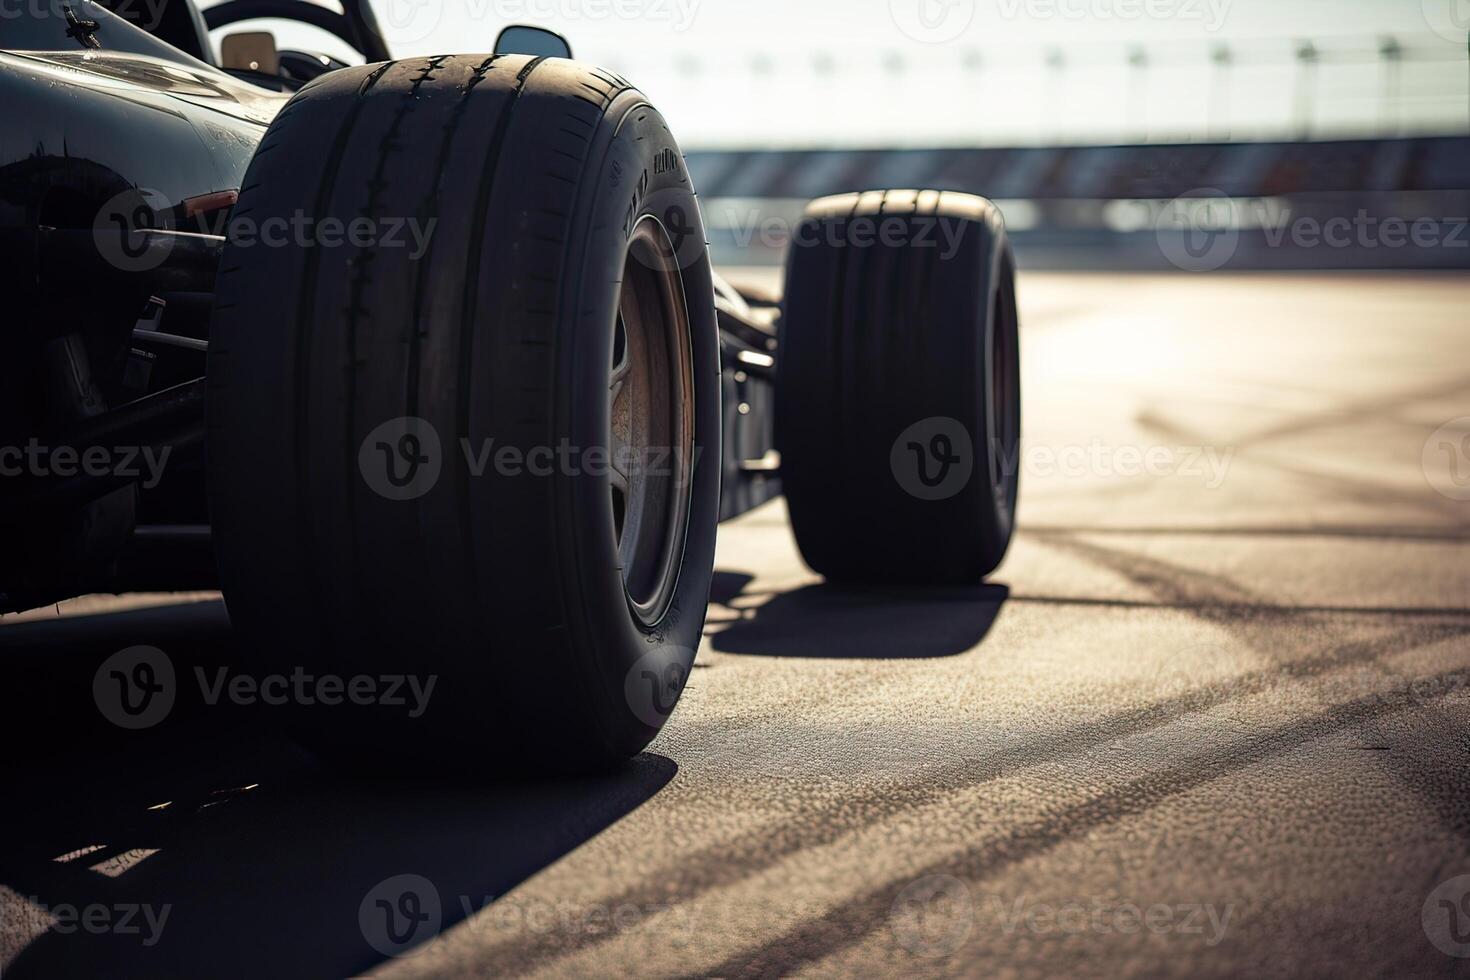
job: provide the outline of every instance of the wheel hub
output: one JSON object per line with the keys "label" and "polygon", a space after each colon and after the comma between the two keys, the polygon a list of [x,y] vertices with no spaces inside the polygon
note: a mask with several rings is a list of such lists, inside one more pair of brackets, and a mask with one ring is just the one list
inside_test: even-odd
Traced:
{"label": "wheel hub", "polygon": [[679,269],[667,234],[657,220],[646,216],[637,226],[629,243],[615,325],[609,384],[609,481],[619,564],[629,603],[644,625],[654,626],[666,612],[677,582],[689,509],[694,450],[692,353],[688,314]]}

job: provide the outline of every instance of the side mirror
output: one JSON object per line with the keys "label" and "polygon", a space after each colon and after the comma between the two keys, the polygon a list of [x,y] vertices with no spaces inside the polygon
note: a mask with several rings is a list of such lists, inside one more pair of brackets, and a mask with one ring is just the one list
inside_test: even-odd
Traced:
{"label": "side mirror", "polygon": [[525,25],[512,25],[503,29],[498,36],[494,48],[494,54],[520,54],[543,57],[572,58],[571,44],[561,35],[546,29]]}
{"label": "side mirror", "polygon": [[279,74],[279,61],[277,48],[273,33],[262,31],[233,33],[224,37],[221,42],[221,67],[228,69],[245,70],[271,75]]}

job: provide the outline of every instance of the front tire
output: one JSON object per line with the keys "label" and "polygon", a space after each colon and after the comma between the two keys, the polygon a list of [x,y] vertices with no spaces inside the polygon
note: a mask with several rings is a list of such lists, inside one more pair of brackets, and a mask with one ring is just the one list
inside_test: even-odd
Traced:
{"label": "front tire", "polygon": [[838,196],[812,202],[795,236],[787,262],[776,411],[782,482],[797,543],[806,562],[829,579],[882,584],[951,584],[977,581],[999,565],[1012,537],[1018,486],[1020,391],[1014,260],[998,210],[983,198],[954,192],[890,190]]}
{"label": "front tire", "polygon": [[[657,733],[677,699],[701,634],[712,569],[719,494],[719,358],[710,268],[688,171],[661,115],[621,78],[568,60],[454,55],[339,70],[303,88],[270,127],[246,176],[219,279],[209,358],[211,504],[221,578],[232,620],[258,653],[264,670],[342,676],[436,678],[431,699],[417,716],[410,705],[293,703],[296,727],[313,746],[347,760],[485,768],[582,768],[635,754]],[[375,231],[418,227],[403,243],[310,240],[275,249],[232,233],[304,215],[311,230],[364,218]],[[615,427],[616,343],[627,344],[623,313],[637,308],[659,365],[645,372],[635,422]],[[618,513],[616,485],[630,483],[612,455],[626,448],[666,451],[667,472],[641,499],[655,543],[626,542],[629,499]],[[637,581],[623,573],[635,552],[644,560]]]}

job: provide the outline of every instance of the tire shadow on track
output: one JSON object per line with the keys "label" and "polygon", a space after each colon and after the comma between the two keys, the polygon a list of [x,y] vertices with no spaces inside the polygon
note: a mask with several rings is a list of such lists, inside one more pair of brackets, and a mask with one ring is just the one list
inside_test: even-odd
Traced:
{"label": "tire shadow on track", "polygon": [[[937,589],[886,589],[845,587],[821,583],[774,595],[758,607],[739,607],[740,618],[710,637],[713,648],[723,653],[796,658],[925,659],[955,656],[971,650],[987,636],[1009,595],[1008,586],[989,583],[972,587]],[[727,583],[718,601],[726,605],[738,598],[751,577],[739,573],[717,572],[717,584]]]}
{"label": "tire shadow on track", "polygon": [[[22,672],[24,691],[7,684],[3,733],[7,741],[5,831],[0,837],[0,961],[6,976],[354,976],[385,961],[377,898],[402,899],[399,876],[418,876],[412,903],[392,906],[414,912],[438,909],[430,920],[396,922],[405,953],[430,966],[450,927],[502,929],[516,917],[496,914],[498,898],[636,809],[670,782],[678,767],[665,757],[645,753],[609,773],[577,778],[548,777],[489,783],[388,772],[365,779],[329,772],[282,734],[270,708],[209,704],[181,696],[166,720],[148,731],[128,732],[102,721],[91,687],[97,667],[112,651],[145,642],[167,650],[181,678],[196,666],[229,663],[244,671],[221,608],[206,604],[0,628],[0,659]],[[55,928],[56,917],[93,909],[103,927]],[[485,753],[518,751],[514,746],[465,745],[466,768]]]}

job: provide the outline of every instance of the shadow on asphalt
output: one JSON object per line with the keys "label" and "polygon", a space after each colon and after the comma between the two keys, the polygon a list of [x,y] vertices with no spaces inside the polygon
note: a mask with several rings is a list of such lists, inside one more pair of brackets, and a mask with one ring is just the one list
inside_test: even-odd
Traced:
{"label": "shadow on asphalt", "polygon": [[[984,639],[1009,595],[1007,586],[988,583],[972,587],[899,589],[853,588],[822,583],[775,595],[754,608],[740,607],[741,619],[711,637],[713,648],[726,653],[799,658],[918,659],[954,656],[970,650]],[[727,605],[739,597],[751,577],[743,573],[717,572],[712,600]]]}
{"label": "shadow on asphalt", "polygon": [[[105,976],[345,976],[371,969],[387,957],[367,939],[382,934],[359,917],[376,914],[368,895],[389,878],[417,874],[424,909],[437,897],[442,933],[636,809],[674,778],[675,763],[647,752],[613,771],[589,777],[532,779],[494,784],[420,780],[400,772],[366,780],[331,773],[281,734],[270,709],[206,704],[183,695],[165,720],[149,731],[127,732],[103,720],[91,693],[96,668],[112,651],[143,642],[166,648],[180,676],[198,666],[239,662],[221,603],[0,627],[0,657],[11,677],[0,696],[0,733],[7,745],[4,835],[0,839],[0,958],[6,977]],[[97,921],[136,928],[48,930],[43,905],[53,916],[90,909]],[[409,953],[433,964],[433,923],[411,936]],[[515,916],[494,914],[473,919],[464,929],[520,929]],[[515,747],[465,746],[466,757]]]}

